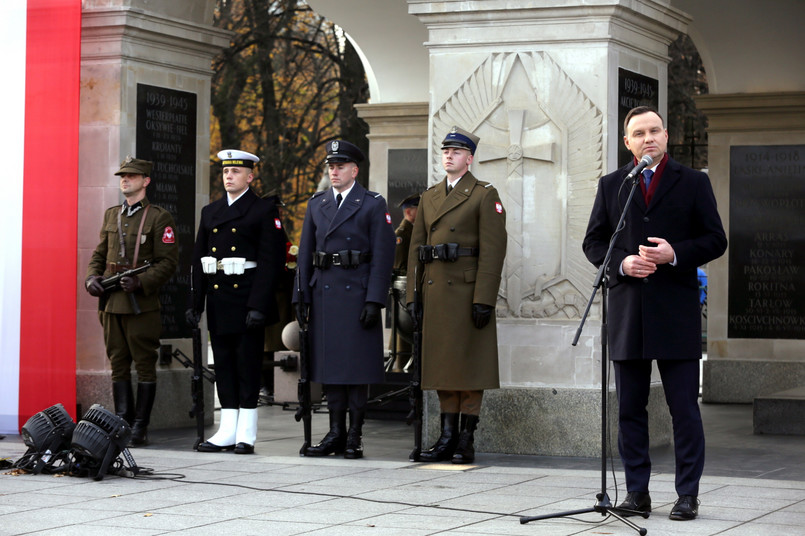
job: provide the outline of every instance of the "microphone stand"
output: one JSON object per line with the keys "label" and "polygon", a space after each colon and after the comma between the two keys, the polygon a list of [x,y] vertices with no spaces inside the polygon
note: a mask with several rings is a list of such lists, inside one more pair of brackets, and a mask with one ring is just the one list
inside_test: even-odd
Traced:
{"label": "microphone stand", "polygon": [[623,515],[639,515],[645,518],[649,518],[649,513],[617,508],[613,506],[607,492],[607,472],[606,453],[607,435],[608,353],[608,333],[607,329],[608,295],[608,268],[611,261],[612,251],[617,238],[624,227],[624,222],[636,190],[641,175],[637,174],[632,180],[632,184],[629,195],[609,244],[604,260],[600,266],[593,285],[593,290],[576,332],[572,345],[576,346],[597,292],[600,287],[602,295],[601,355],[601,491],[596,494],[596,503],[589,508],[536,516],[526,516],[520,517],[520,523],[525,524],[531,521],[561,517],[573,516],[586,513],[597,512],[604,516],[610,515],[616,518],[636,531],[642,536],[647,535],[647,530],[626,519]]}

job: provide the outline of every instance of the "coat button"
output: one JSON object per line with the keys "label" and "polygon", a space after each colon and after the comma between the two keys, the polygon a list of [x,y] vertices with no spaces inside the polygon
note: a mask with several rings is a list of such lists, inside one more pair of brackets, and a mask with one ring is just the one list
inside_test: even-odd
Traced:
{"label": "coat button", "polygon": [[216,247],[212,247],[211,250],[212,252],[216,252],[217,250],[217,248]]}
{"label": "coat button", "polygon": [[648,277],[644,278],[643,279],[643,283],[648,283],[649,281]]}
{"label": "coat button", "polygon": [[232,233],[236,233],[237,231],[237,229],[235,228],[233,228],[231,229]]}
{"label": "coat button", "polygon": [[428,280],[428,284],[431,285],[433,284],[433,280]]}
{"label": "coat button", "polygon": [[217,290],[219,288],[218,284],[214,284],[213,288]]}
{"label": "coat button", "polygon": [[330,288],[330,287],[329,285],[325,285],[324,287],[326,290]]}
{"label": "coat button", "polygon": [[452,285],[452,280],[448,280],[447,283],[448,285]]}
{"label": "coat button", "polygon": [[238,284],[236,282],[234,285],[233,283],[233,288],[237,289],[238,288]]}
{"label": "coat button", "polygon": [[346,285],[346,290],[350,290],[351,289],[351,285]]}
{"label": "coat button", "polygon": [[455,231],[455,227],[450,227],[450,231],[453,232]]}
{"label": "coat button", "polygon": [[431,232],[435,232],[436,231],[436,227],[434,225],[431,229]]}
{"label": "coat button", "polygon": [[231,249],[231,251],[234,251],[232,252],[236,251],[236,246],[232,246]]}
{"label": "coat button", "polygon": [[347,236],[349,237],[346,237],[346,239],[347,241],[351,241],[351,237]]}
{"label": "coat button", "polygon": [[218,231],[218,229],[217,228],[213,228],[212,232],[215,233],[219,232]]}
{"label": "coat button", "polygon": [[646,215],[643,219],[644,222],[648,223],[650,220],[651,219],[647,216]]}

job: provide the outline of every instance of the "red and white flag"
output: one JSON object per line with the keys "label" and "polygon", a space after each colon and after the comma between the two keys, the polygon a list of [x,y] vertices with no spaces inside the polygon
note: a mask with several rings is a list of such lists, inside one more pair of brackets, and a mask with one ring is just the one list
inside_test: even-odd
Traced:
{"label": "red and white flag", "polygon": [[0,433],[16,434],[29,417],[60,401],[75,419],[76,382],[77,205],[78,195],[78,145],[81,31],[81,0],[14,0],[0,4],[0,55],[3,59],[4,79],[0,90],[3,106],[3,127],[0,131],[0,143],[5,159],[0,227],[3,236],[0,260]]}

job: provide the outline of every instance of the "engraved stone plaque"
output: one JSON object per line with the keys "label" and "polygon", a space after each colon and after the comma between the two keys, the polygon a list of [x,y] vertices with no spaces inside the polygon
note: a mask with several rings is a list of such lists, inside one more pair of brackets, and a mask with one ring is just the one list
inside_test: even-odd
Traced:
{"label": "engraved stone plaque", "polygon": [[729,295],[728,306],[728,338],[779,339],[805,339],[805,145],[794,146],[732,146],[730,156]]}
{"label": "engraved stone plaque", "polygon": [[147,189],[147,196],[151,202],[169,211],[173,217],[176,225],[175,233],[179,248],[179,265],[176,273],[160,291],[160,298],[162,310],[163,338],[177,338],[190,337],[190,329],[183,320],[190,289],[190,270],[195,233],[194,217],[196,174],[196,128],[197,94],[141,84],[137,84],[137,106],[136,139],[137,157],[153,161],[152,180]]}

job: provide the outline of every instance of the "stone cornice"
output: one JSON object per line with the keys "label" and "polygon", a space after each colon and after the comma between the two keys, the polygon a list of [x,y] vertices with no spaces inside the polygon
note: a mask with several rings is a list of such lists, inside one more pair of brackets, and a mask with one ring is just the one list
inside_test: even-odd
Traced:
{"label": "stone cornice", "polygon": [[772,93],[732,94],[720,94],[702,95],[694,97],[698,109],[707,115],[709,124],[707,132],[776,131],[805,130],[805,92],[776,92]]}
{"label": "stone cornice", "polygon": [[207,75],[211,72],[210,60],[230,44],[231,32],[212,27],[166,17],[137,9],[125,8],[109,9],[91,9],[82,11],[82,61],[96,61],[120,58],[140,62],[166,66]]}

